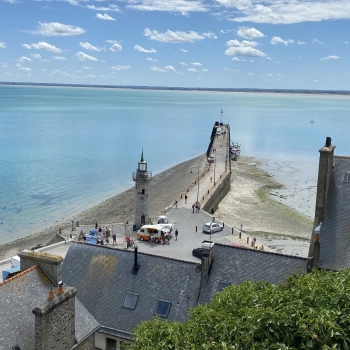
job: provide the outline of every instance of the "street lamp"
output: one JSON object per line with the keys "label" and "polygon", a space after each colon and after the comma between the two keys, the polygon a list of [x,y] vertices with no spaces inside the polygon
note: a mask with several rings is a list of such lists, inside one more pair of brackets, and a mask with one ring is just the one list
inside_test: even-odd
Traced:
{"label": "street lamp", "polygon": [[[198,178],[197,182],[198,186],[197,191],[197,203],[199,203],[199,199],[198,201],[199,197],[199,167],[194,167],[196,166],[192,167],[191,168],[190,174],[191,172],[192,174],[192,169],[195,168],[197,168],[198,174]],[[215,182],[215,174],[214,176],[214,184]]]}
{"label": "street lamp", "polygon": [[214,158],[214,187],[216,184],[215,177],[216,163],[216,155]]}

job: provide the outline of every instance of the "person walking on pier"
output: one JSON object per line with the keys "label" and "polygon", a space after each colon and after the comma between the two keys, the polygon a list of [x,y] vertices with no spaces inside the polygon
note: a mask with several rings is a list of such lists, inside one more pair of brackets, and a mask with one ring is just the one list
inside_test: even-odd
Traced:
{"label": "person walking on pier", "polygon": [[116,245],[116,233],[113,233],[112,235],[113,241],[113,245]]}
{"label": "person walking on pier", "polygon": [[176,229],[175,232],[175,239],[177,242],[178,234],[178,229]]}
{"label": "person walking on pier", "polygon": [[187,202],[187,195],[185,195],[185,205]]}
{"label": "person walking on pier", "polygon": [[174,202],[175,207],[177,208],[178,201],[175,199]]}

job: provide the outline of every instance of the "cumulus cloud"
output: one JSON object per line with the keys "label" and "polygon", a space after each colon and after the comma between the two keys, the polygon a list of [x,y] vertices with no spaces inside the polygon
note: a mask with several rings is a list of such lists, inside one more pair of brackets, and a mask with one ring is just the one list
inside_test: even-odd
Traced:
{"label": "cumulus cloud", "polygon": [[83,69],[87,70],[91,70],[92,68],[91,67],[83,66]]}
{"label": "cumulus cloud", "polygon": [[61,53],[63,50],[57,47],[46,42],[42,42],[44,41],[36,43],[28,44],[23,44],[21,45],[27,49],[29,49],[33,48],[39,50],[45,50],[56,53]]}
{"label": "cumulus cloud", "polygon": [[76,55],[77,59],[83,61],[89,60],[92,61],[98,61],[98,59],[92,56],[86,54],[82,52],[77,52]]}
{"label": "cumulus cloud", "polygon": [[264,34],[258,30],[252,27],[251,28],[245,27],[240,27],[236,32],[237,35],[246,39],[254,39],[264,37]]}
{"label": "cumulus cloud", "polygon": [[153,66],[149,68],[154,71],[165,72],[176,72],[176,69],[172,66],[165,66],[164,68],[160,68],[155,66]]}
{"label": "cumulus cloud", "polygon": [[240,58],[234,57],[231,59],[234,61],[243,61],[239,59]]}
{"label": "cumulus cloud", "polygon": [[184,66],[188,65],[188,64],[184,62],[180,62],[178,63]]}
{"label": "cumulus cloud", "polygon": [[120,43],[116,41],[108,40],[106,41],[113,44],[112,45],[109,49],[110,50],[114,52],[118,51],[122,51],[122,47]]}
{"label": "cumulus cloud", "polygon": [[203,68],[202,71],[207,72],[210,70]]}
{"label": "cumulus cloud", "polygon": [[[230,21],[239,22],[269,23],[272,24],[289,24],[305,22],[314,22],[326,20],[333,20],[350,19],[350,2],[347,0],[315,0],[311,1],[299,0],[281,0],[277,1],[267,0],[217,0],[221,5],[239,10],[239,15],[228,18]],[[235,10],[233,13],[237,13]]]}
{"label": "cumulus cloud", "polygon": [[48,22],[50,23],[43,22],[39,22],[39,26],[37,26],[37,30],[31,31],[32,34],[37,34],[47,36],[72,36],[84,34],[86,32],[83,28],[71,25],[62,24],[57,22]]}
{"label": "cumulus cloud", "polygon": [[100,11],[121,12],[118,6],[113,4],[111,4],[107,7],[97,7],[94,5],[87,5],[86,8],[89,9],[97,11]]}
{"label": "cumulus cloud", "polygon": [[169,71],[174,71],[175,73],[176,69],[172,66],[166,66],[165,65],[164,70]]}
{"label": "cumulus cloud", "polygon": [[31,58],[32,57],[36,59],[41,59],[41,55],[39,54],[31,54]]}
{"label": "cumulus cloud", "polygon": [[320,60],[336,60],[340,58],[340,57],[335,55],[331,55],[326,57],[320,58]]}
{"label": "cumulus cloud", "polygon": [[298,39],[297,44],[300,45],[304,45],[308,43],[301,41],[300,41]]}
{"label": "cumulus cloud", "polygon": [[6,43],[4,42],[0,42],[0,48],[4,49],[5,47],[6,49]]}
{"label": "cumulus cloud", "polygon": [[53,56],[53,59],[56,60],[67,60],[67,58],[62,56]]}
{"label": "cumulus cloud", "polygon": [[187,51],[189,50],[181,49],[179,50],[185,53],[189,52]]}
{"label": "cumulus cloud", "polygon": [[194,66],[202,66],[202,64],[198,62],[192,62],[191,64]]}
{"label": "cumulus cloud", "polygon": [[149,60],[148,61],[156,62],[159,60],[149,57],[145,59]]}
{"label": "cumulus cloud", "polygon": [[226,45],[230,47],[254,47],[258,45],[258,43],[257,42],[244,40],[241,42],[237,41],[239,40],[233,39],[235,40],[231,40],[227,42],[226,41]]}
{"label": "cumulus cloud", "polygon": [[287,45],[291,43],[294,43],[294,40],[290,39],[286,40],[283,40],[282,38],[275,36],[271,39],[270,43],[273,45],[282,44]]}
{"label": "cumulus cloud", "polygon": [[316,44],[314,43],[318,44],[322,44],[324,43],[317,39],[312,39],[312,41],[311,39],[312,43]]}
{"label": "cumulus cloud", "polygon": [[132,68],[128,65],[124,66],[125,65],[117,65],[119,66],[114,66],[110,67],[111,69],[119,71],[124,70],[128,70],[126,69]]}
{"label": "cumulus cloud", "polygon": [[158,52],[153,48],[149,49],[146,49],[142,47],[139,45],[135,45],[134,48],[136,50],[143,53],[154,53]]}
{"label": "cumulus cloud", "polygon": [[167,72],[163,69],[158,67],[153,66],[149,68],[152,70],[155,71],[163,72]]}
{"label": "cumulus cloud", "polygon": [[196,68],[191,68],[187,69],[187,71],[192,72],[197,72]]}
{"label": "cumulus cloud", "polygon": [[261,51],[251,47],[229,47],[225,52],[226,55],[233,56],[237,56],[256,57],[265,57],[266,55],[265,53]]}
{"label": "cumulus cloud", "polygon": [[25,56],[22,56],[21,58],[16,61],[21,62],[23,62],[21,63],[28,61],[26,62],[30,62],[33,61],[29,58]]}
{"label": "cumulus cloud", "polygon": [[100,52],[101,51],[105,49],[103,48],[102,48],[94,46],[88,42],[79,42],[80,46],[86,50],[92,51],[96,51]]}
{"label": "cumulus cloud", "polygon": [[186,16],[189,12],[204,12],[208,11],[208,7],[203,2],[203,0],[156,0],[158,1],[150,0],[127,0],[128,3],[127,7],[133,9],[143,11],[159,11],[168,12],[179,13]]}
{"label": "cumulus cloud", "polygon": [[97,13],[95,17],[98,19],[103,20],[116,21],[116,19],[112,17],[105,13],[106,14],[103,14]]}
{"label": "cumulus cloud", "polygon": [[145,36],[152,40],[169,43],[191,43],[208,38],[216,38],[215,34],[210,32],[201,34],[194,31],[185,32],[181,31],[174,31],[168,30],[164,33],[160,33],[155,30],[151,30],[147,27],[144,31],[144,36]]}

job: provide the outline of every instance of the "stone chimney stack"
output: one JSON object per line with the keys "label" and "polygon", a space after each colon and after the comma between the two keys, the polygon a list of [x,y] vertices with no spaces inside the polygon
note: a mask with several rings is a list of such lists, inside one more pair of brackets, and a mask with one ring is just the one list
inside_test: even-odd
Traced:
{"label": "stone chimney stack", "polygon": [[56,285],[58,285],[58,282],[61,281],[61,266],[63,259],[61,256],[54,255],[40,252],[36,252],[28,250],[24,250],[18,253],[18,255],[20,258],[20,266],[21,272],[39,263],[40,268],[45,272]]}
{"label": "stone chimney stack", "polygon": [[325,145],[318,151],[320,152],[319,165],[316,200],[315,214],[310,245],[309,254],[310,259],[313,255],[315,235],[314,231],[317,226],[324,220],[326,204],[331,182],[333,171],[333,159],[335,146],[331,145],[331,138],[327,136]]}
{"label": "stone chimney stack", "polygon": [[72,287],[63,287],[63,283],[59,281],[59,287],[52,300],[52,296],[50,293],[48,300],[37,307],[32,311],[35,316],[35,350],[70,350],[75,344],[75,297],[77,290]]}

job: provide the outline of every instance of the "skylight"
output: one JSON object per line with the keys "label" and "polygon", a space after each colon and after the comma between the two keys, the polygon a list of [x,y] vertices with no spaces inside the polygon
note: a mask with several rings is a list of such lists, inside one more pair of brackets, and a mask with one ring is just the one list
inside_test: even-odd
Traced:
{"label": "skylight", "polygon": [[172,302],[167,300],[162,299],[158,299],[158,302],[155,314],[162,317],[168,317],[168,315]]}
{"label": "skylight", "polygon": [[231,283],[227,281],[220,280],[218,286],[218,291],[221,291],[228,286],[232,284]]}
{"label": "skylight", "polygon": [[124,302],[123,307],[126,308],[134,310],[136,307],[137,301],[138,303],[139,294],[130,292],[127,292],[125,298]]}

